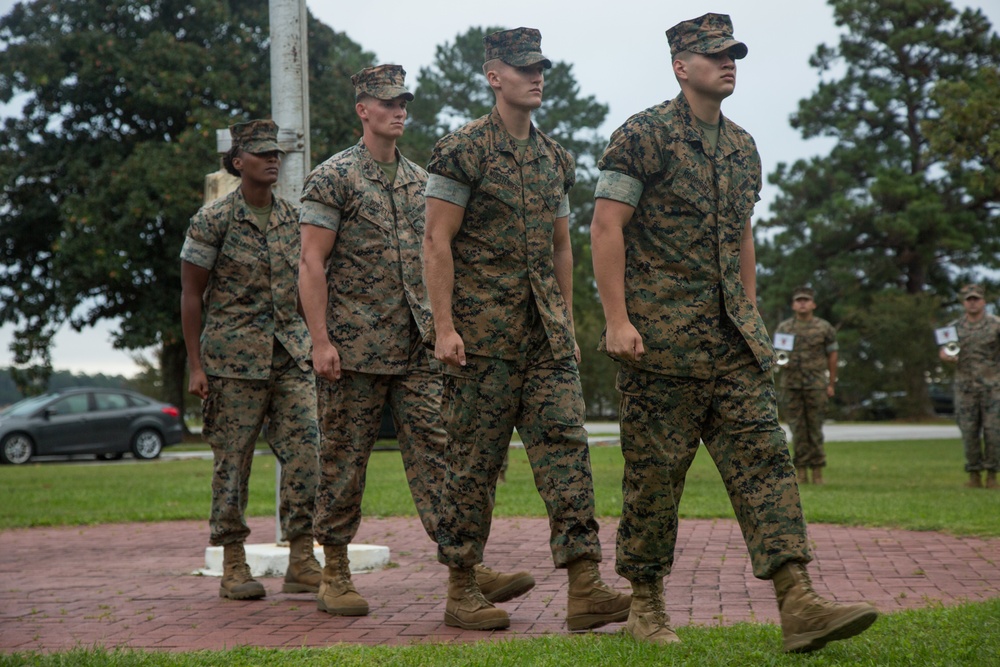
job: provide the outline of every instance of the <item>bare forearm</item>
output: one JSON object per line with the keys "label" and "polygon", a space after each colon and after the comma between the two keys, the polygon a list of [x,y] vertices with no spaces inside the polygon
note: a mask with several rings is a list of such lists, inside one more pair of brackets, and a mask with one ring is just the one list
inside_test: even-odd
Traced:
{"label": "bare forearm", "polygon": [[189,370],[196,371],[201,370],[200,349],[200,336],[202,325],[202,313],[203,303],[200,295],[190,295],[186,289],[182,292],[181,303],[181,313],[182,333],[184,337],[185,347],[187,353]]}
{"label": "bare forearm", "polygon": [[435,329],[439,334],[453,330],[454,326],[452,316],[452,296],[454,288],[454,261],[451,251],[450,244],[443,244],[428,238],[425,242],[424,251],[424,277],[431,306]]}
{"label": "bare forearm", "polygon": [[592,229],[592,252],[595,277],[606,320],[609,326],[628,321],[624,283],[626,262],[623,231],[621,227],[599,223],[596,217]]}
{"label": "bare forearm", "polygon": [[741,242],[740,255],[740,275],[745,291],[750,302],[756,306],[757,299],[756,292],[756,264],[754,240],[751,226],[749,218],[746,223]]}
{"label": "bare forearm", "polygon": [[[302,224],[300,228],[301,244],[298,284],[299,300],[314,349],[318,346],[322,347],[330,344],[327,319],[328,299],[329,295],[326,268],[337,238],[337,233],[333,229],[312,224]],[[339,212],[331,210],[330,217],[339,217]]]}
{"label": "bare forearm", "polygon": [[423,247],[424,271],[424,280],[431,306],[436,336],[441,336],[455,331],[452,310],[452,297],[455,283],[454,262],[452,251],[452,242],[461,227],[465,211],[463,207],[432,197],[428,197],[426,207],[426,226]]}
{"label": "bare forearm", "polygon": [[211,275],[209,270],[186,261],[182,260],[181,265],[181,322],[189,368],[192,373],[201,370],[200,347],[200,340],[204,303],[204,295]]}
{"label": "bare forearm", "polygon": [[329,342],[326,314],[328,298],[328,289],[326,277],[322,265],[317,266],[315,262],[308,261],[303,257],[299,270],[299,296],[304,316],[311,339],[314,345]]}

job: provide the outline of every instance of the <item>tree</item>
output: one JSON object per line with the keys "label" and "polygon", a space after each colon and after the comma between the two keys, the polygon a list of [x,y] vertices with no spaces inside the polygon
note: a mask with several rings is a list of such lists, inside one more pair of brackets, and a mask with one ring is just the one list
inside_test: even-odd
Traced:
{"label": "tree", "polygon": [[[0,180],[6,184],[0,194],[0,275],[1,323],[16,322],[15,363],[24,377],[47,378],[51,371],[48,354],[53,333],[66,321],[77,331],[109,317],[122,320],[113,345],[127,350],[160,345],[165,399],[183,405],[185,356],[179,321],[179,252],[188,220],[202,203],[204,175],[218,165],[214,131],[249,118],[269,116],[268,3],[263,0],[226,1],[38,0],[19,4],[0,20],[0,101],[26,98],[21,117],[5,119],[0,135]],[[315,114],[311,123],[313,148],[327,153],[356,139],[350,73],[372,62],[372,55],[310,17],[310,86]]]}
{"label": "tree", "polygon": [[[898,383],[921,398],[910,403],[911,414],[930,409],[923,377],[932,370],[936,358],[931,331],[934,325],[923,294],[950,300],[960,282],[1000,267],[1000,237],[993,233],[997,222],[996,197],[973,191],[968,160],[956,162],[940,150],[933,150],[928,132],[946,107],[934,88],[947,81],[974,90],[978,78],[1000,63],[1000,41],[980,10],[958,12],[944,0],[830,0],[837,25],[845,29],[837,48],[821,44],[809,63],[827,77],[812,96],[801,101],[790,122],[806,137],[829,136],[837,141],[829,155],[780,165],[768,180],[781,188],[769,218],[760,222],[761,311],[774,315],[785,308],[793,285],[811,283],[818,289],[817,303],[831,305],[823,316],[863,331],[861,323],[890,314],[879,309],[891,301],[892,316],[913,326],[905,335],[924,344],[902,365],[891,362],[899,348],[899,336],[866,341],[866,356],[850,358],[841,377],[861,381],[862,369],[850,363],[855,359],[883,370],[875,383]],[[995,163],[983,162],[979,174],[996,174]],[[983,97],[982,104],[995,107],[995,98]]]}
{"label": "tree", "polygon": [[[614,362],[596,350],[603,325],[602,311],[598,302],[589,246],[589,227],[593,210],[593,194],[597,176],[596,161],[608,141],[596,131],[608,114],[608,107],[591,96],[582,97],[570,64],[554,60],[553,67],[545,72],[544,102],[533,114],[533,123],[572,153],[577,161],[577,183],[570,193],[571,211],[570,223],[574,254],[574,316],[577,339],[583,354],[580,368],[588,410],[594,415],[605,415],[614,409]],[[440,137],[468,122],[489,113],[494,105],[494,96],[483,75],[483,36],[504,28],[492,27],[473,27],[451,42],[437,47],[433,64],[420,70],[416,80],[415,98],[409,105],[409,123],[407,131],[399,143],[404,154],[419,163],[426,164],[434,144]]]}
{"label": "tree", "polygon": [[975,71],[966,80],[941,80],[935,86],[931,97],[940,110],[939,116],[927,120],[922,124],[929,141],[928,149],[931,159],[942,162],[954,181],[960,186],[972,205],[985,208],[995,216],[1000,206],[1000,104],[1000,67],[986,66]]}

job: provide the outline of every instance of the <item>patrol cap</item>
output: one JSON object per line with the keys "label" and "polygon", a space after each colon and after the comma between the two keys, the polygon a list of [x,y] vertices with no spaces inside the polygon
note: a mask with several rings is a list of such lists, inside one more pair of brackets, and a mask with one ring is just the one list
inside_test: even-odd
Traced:
{"label": "patrol cap", "polygon": [[273,120],[258,119],[236,124],[229,127],[230,135],[234,146],[238,146],[242,150],[249,153],[260,154],[275,151],[284,152],[279,146],[277,141],[278,127]]}
{"label": "patrol cap", "polygon": [[815,294],[814,290],[808,287],[799,287],[793,290],[792,297],[792,301],[802,298],[814,299]]}
{"label": "patrol cap", "polygon": [[747,46],[733,38],[733,27],[730,17],[724,14],[708,13],[700,17],[679,23],[666,31],[672,58],[680,52],[685,51],[706,55],[729,51],[733,59],[741,59],[747,56],[748,50]]}
{"label": "patrol cap", "polygon": [[495,32],[484,37],[485,61],[499,59],[511,66],[522,67],[541,63],[543,67],[547,69],[552,67],[552,62],[541,53],[541,34],[537,29],[522,27],[515,29]]}
{"label": "patrol cap", "polygon": [[960,293],[961,300],[964,301],[970,297],[985,298],[985,292],[982,286],[977,284],[968,284],[961,288]]}
{"label": "patrol cap", "polygon": [[414,99],[413,94],[408,91],[404,85],[405,71],[402,66],[389,64],[370,67],[361,70],[351,77],[351,81],[355,89],[356,99],[364,93],[379,100],[390,100],[402,97],[409,101]]}

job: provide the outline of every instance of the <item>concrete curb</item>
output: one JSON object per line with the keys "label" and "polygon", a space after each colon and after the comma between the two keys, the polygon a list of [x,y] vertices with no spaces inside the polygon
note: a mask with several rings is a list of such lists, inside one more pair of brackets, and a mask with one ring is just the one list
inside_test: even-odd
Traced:
{"label": "concrete curb", "polygon": [[[289,546],[271,543],[263,544],[245,544],[247,562],[253,577],[284,576],[288,566]],[[347,548],[351,574],[359,574],[385,568],[390,561],[390,549],[385,546],[361,544],[352,544]],[[194,572],[199,575],[221,577],[223,568],[223,546],[207,547],[205,553],[205,567]],[[326,564],[322,545],[314,545],[314,554],[322,567]]]}

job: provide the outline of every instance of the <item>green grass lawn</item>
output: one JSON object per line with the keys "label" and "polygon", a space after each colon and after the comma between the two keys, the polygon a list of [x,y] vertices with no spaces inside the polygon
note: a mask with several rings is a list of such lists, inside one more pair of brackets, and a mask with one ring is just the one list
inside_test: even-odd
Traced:
{"label": "green grass lawn", "polygon": [[[808,521],[852,525],[894,527],[994,537],[1000,535],[1000,493],[964,488],[961,445],[956,439],[907,442],[828,443],[827,486],[802,486],[803,504]],[[93,465],[38,463],[21,466],[0,466],[0,528],[207,518],[210,501],[211,460],[160,461]],[[398,451],[380,450],[371,455],[363,510],[366,516],[416,516]],[[705,449],[700,450],[690,470],[681,507],[682,517],[707,518],[733,518],[733,513],[718,474]],[[506,483],[498,486],[495,516],[544,516],[544,506],[536,491],[524,450],[512,447]],[[591,448],[598,516],[619,516],[621,507],[622,456],[618,447]],[[264,456],[255,459],[248,512],[252,516],[271,516],[274,512],[275,484],[274,457]]]}
{"label": "green grass lawn", "polygon": [[[680,627],[681,645],[664,648],[640,645],[620,635],[562,635],[522,640],[395,647],[337,646],[326,649],[272,650],[245,648],[221,652],[169,653],[83,649],[53,654],[0,654],[0,665],[158,666],[287,665],[681,665],[899,665],[997,665],[1000,654],[1000,599],[948,608],[934,607],[885,615],[866,633],[847,642],[836,642],[818,653],[796,656],[780,654],[780,630],[774,625],[747,624],[718,628]],[[803,505],[809,522],[942,531],[959,535],[1000,536],[1000,492],[965,489],[961,443],[955,439],[906,442],[828,443],[827,486],[802,486]],[[22,527],[184,519],[207,520],[210,495],[211,461],[200,460],[91,465],[48,463],[0,467],[0,531]],[[398,451],[376,451],[371,458],[363,510],[366,516],[415,516]],[[681,509],[682,517],[731,518],[733,514],[718,474],[706,452],[701,449],[689,474]],[[507,483],[498,487],[496,516],[545,516],[523,450],[512,448]],[[620,515],[622,458],[618,447],[595,447],[592,454],[598,515]],[[266,456],[255,459],[249,513],[255,516],[274,516],[274,457]]]}
{"label": "green grass lawn", "polygon": [[309,667],[313,666],[366,667],[480,666],[583,667],[709,666],[758,667],[807,665],[811,667],[852,666],[918,667],[953,666],[985,667],[995,665],[1000,651],[1000,599],[984,603],[901,612],[882,616],[870,630],[848,641],[832,643],[821,651],[800,656],[780,653],[780,629],[775,625],[743,623],[725,627],[681,627],[677,631],[683,643],[667,647],[639,644],[620,634],[559,635],[493,642],[426,644],[398,647],[338,645],[327,648],[293,650],[238,648],[227,651],[178,653],[93,649],[78,649],[64,653],[0,655],[0,666],[75,667],[207,667],[230,666]]}

